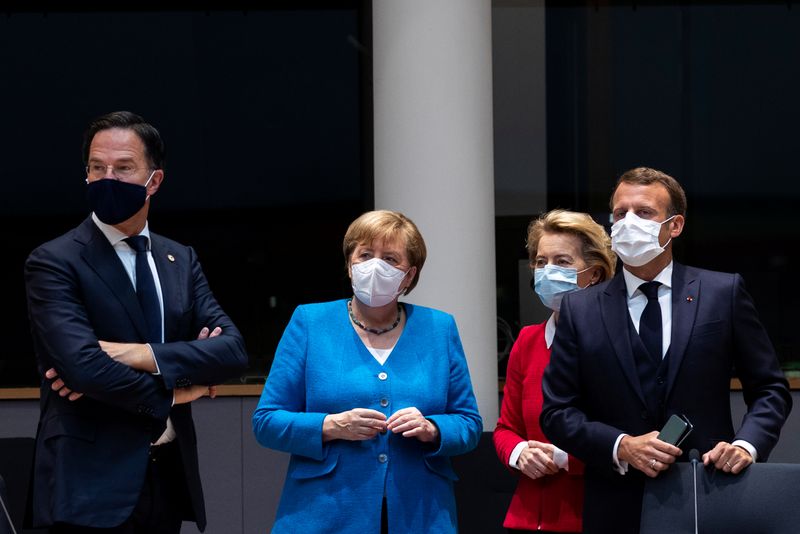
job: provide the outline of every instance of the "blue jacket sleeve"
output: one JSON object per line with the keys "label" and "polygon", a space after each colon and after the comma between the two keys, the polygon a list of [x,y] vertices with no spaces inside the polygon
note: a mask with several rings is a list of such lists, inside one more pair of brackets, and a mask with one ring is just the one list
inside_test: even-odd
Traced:
{"label": "blue jacket sleeve", "polygon": [[425,416],[437,425],[440,435],[439,447],[429,455],[451,456],[465,453],[477,447],[482,431],[482,420],[478,411],[477,404],[473,391],[465,355],[454,319],[448,315],[449,322],[448,329],[449,361],[450,371],[446,413]]}
{"label": "blue jacket sleeve", "polygon": [[295,311],[285,330],[277,348],[274,361],[257,407],[252,417],[253,431],[258,442],[266,447],[319,460],[324,458],[328,449],[322,442],[322,429],[323,421],[327,414],[305,412],[306,404],[306,390],[305,373],[308,330],[303,307],[299,306]]}

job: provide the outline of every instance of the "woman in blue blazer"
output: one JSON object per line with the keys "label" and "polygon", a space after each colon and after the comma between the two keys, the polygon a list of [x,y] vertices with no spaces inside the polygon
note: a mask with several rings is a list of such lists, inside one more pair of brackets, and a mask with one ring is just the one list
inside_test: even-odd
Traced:
{"label": "woman in blue blazer", "polygon": [[451,315],[429,308],[397,302],[415,286],[426,257],[425,243],[413,222],[398,212],[376,211],[364,213],[349,226],[342,245],[355,296],[346,300],[298,306],[277,348],[273,365],[252,420],[255,436],[263,446],[292,453],[273,532],[356,532],[362,534],[382,532],[456,532],[457,526],[452,484],[455,476],[448,458],[475,448],[483,429],[455,321]]}

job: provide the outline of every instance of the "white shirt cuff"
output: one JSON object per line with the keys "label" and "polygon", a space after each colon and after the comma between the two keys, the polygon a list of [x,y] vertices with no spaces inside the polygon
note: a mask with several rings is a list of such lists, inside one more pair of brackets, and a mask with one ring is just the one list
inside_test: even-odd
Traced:
{"label": "white shirt cuff", "polygon": [[156,358],[153,350],[150,344],[148,342],[146,345],[149,351],[155,365],[156,369],[156,371],[152,374],[156,376],[161,375],[160,369]]}
{"label": "white shirt cuff", "polygon": [[629,467],[628,462],[624,461],[620,461],[618,458],[618,448],[622,438],[628,434],[620,434],[615,442],[612,453],[612,459],[614,468],[619,474],[624,475],[627,473]]}
{"label": "white shirt cuff", "polygon": [[523,441],[518,443],[512,451],[509,458],[509,466],[518,469],[517,462],[520,455],[527,445],[527,441]]}
{"label": "white shirt cuff", "polygon": [[564,451],[554,446],[553,459],[554,463],[561,469],[569,471],[569,461],[568,454]]}
{"label": "white shirt cuff", "polygon": [[734,440],[732,443],[733,446],[737,446],[744,449],[752,456],[753,462],[757,462],[757,452],[754,446],[748,442],[743,440]]}

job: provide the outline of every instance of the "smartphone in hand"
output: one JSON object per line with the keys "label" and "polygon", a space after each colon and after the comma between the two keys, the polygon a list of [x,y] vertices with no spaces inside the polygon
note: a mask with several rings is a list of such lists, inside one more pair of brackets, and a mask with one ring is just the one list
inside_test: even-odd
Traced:
{"label": "smartphone in hand", "polygon": [[693,426],[686,416],[682,414],[673,414],[668,420],[656,438],[662,441],[679,447],[686,437],[691,433]]}

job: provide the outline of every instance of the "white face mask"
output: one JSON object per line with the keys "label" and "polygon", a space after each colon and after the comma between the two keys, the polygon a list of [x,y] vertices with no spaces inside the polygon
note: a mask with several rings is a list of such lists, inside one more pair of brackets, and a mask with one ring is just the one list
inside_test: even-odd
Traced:
{"label": "white face mask", "polygon": [[663,247],[659,245],[659,234],[662,225],[673,219],[675,215],[662,222],[658,222],[641,218],[632,212],[627,212],[624,218],[617,221],[611,228],[612,250],[618,255],[625,265],[636,267],[644,265],[656,258],[663,252],[671,240],[671,237]]}
{"label": "white face mask", "polygon": [[354,293],[360,302],[371,307],[378,307],[383,306],[391,302],[401,293],[400,286],[407,273],[390,265],[379,258],[373,258],[367,261],[351,264],[351,280]]}

